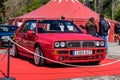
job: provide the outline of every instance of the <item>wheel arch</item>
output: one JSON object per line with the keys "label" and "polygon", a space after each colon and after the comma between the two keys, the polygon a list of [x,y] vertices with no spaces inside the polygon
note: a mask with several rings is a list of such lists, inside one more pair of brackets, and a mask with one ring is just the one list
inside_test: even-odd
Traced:
{"label": "wheel arch", "polygon": [[37,46],[41,48],[39,43],[37,41],[34,46],[34,50]]}
{"label": "wheel arch", "polygon": [[[34,46],[34,51],[36,47],[39,47],[42,52],[43,57],[45,57],[45,55],[39,43],[37,41]],[[43,66],[46,62],[45,58],[44,61],[43,60],[42,64]]]}
{"label": "wheel arch", "polygon": [[40,43],[36,42],[34,46],[34,51],[36,47],[39,47],[41,50],[44,56],[45,56],[43,51],[40,45]]}

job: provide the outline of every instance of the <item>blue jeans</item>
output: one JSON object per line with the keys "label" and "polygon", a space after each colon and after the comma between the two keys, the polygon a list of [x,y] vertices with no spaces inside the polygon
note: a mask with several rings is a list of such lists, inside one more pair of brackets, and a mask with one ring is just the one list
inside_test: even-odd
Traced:
{"label": "blue jeans", "polygon": [[106,35],[101,37],[105,40],[106,46],[106,50],[108,54],[108,35]]}

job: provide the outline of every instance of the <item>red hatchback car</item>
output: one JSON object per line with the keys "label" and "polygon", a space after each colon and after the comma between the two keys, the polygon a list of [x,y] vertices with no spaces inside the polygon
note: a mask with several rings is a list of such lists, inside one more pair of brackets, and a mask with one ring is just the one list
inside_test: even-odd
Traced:
{"label": "red hatchback car", "polygon": [[17,57],[20,55],[28,57],[33,59],[36,66],[37,65],[42,65],[46,63],[53,63],[52,61],[46,60],[42,58],[37,56],[36,54],[50,59],[55,61],[67,63],[73,63],[88,62],[96,64],[98,64],[105,58],[106,54],[105,42],[104,40],[100,38],[94,37],[90,35],[82,33],[82,32],[73,22],[64,20],[29,20],[27,21],[26,21],[19,27],[15,33],[14,40],[16,43],[29,50],[34,52],[36,53],[34,54],[33,54],[25,50],[14,44],[12,48],[12,55],[13,57]]}

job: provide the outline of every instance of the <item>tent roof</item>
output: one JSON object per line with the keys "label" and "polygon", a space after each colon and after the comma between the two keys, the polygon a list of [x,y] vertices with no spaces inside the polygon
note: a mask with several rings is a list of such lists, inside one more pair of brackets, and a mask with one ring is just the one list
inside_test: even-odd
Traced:
{"label": "tent roof", "polygon": [[39,18],[52,19],[57,18],[57,19],[61,17],[61,16],[65,16],[65,18],[76,19],[87,19],[91,17],[93,17],[98,20],[99,18],[99,14],[98,14],[87,7],[85,6],[77,0],[52,0],[50,1],[45,5],[35,10],[34,10],[31,12],[17,18],[23,18],[21,19],[25,18],[29,18],[27,19],[32,18]]}

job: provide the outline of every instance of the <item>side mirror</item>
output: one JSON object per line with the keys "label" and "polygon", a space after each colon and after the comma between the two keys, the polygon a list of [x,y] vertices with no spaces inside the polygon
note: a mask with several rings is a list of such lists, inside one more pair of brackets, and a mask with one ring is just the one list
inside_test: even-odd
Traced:
{"label": "side mirror", "polygon": [[32,36],[34,33],[32,30],[28,30],[27,33],[28,36]]}

